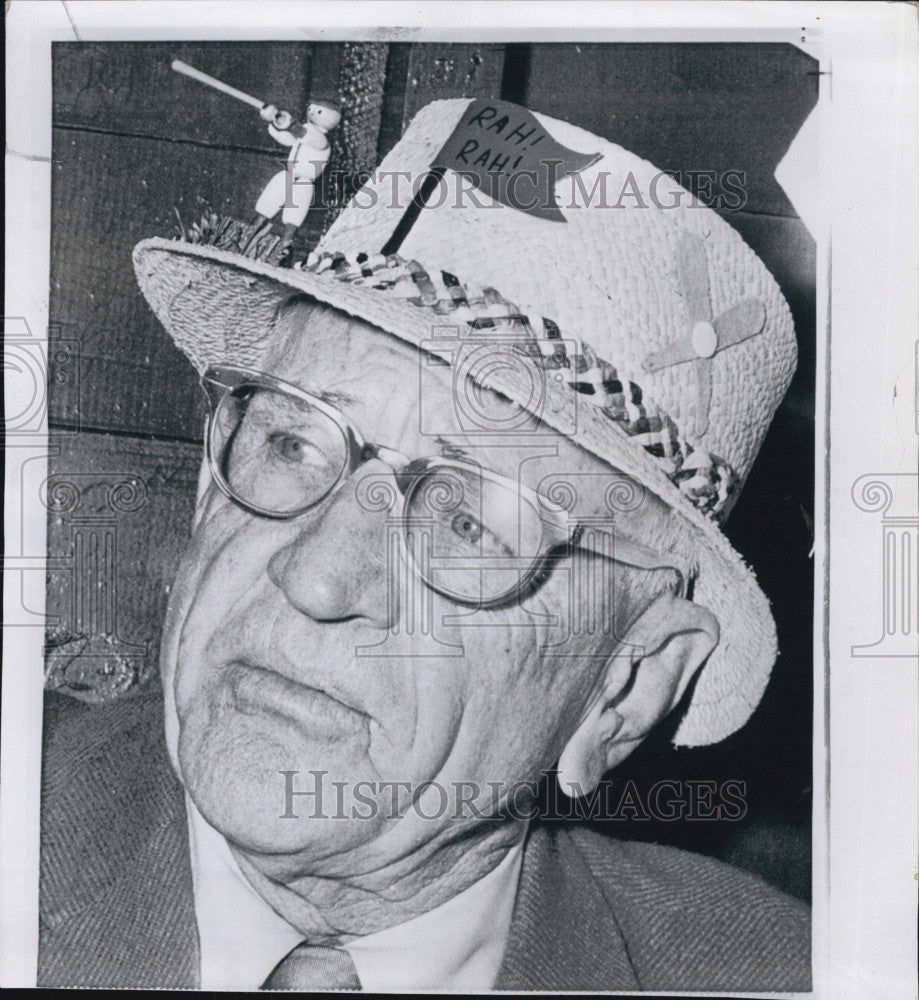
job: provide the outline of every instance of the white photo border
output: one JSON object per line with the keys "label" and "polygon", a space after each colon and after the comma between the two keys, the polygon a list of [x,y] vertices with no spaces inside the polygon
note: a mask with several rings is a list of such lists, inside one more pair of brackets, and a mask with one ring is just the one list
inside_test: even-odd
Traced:
{"label": "white photo border", "polygon": [[[852,646],[865,645],[880,628],[883,563],[880,516],[853,501],[862,477],[916,476],[919,439],[916,354],[919,191],[917,16],[912,4],[835,3],[453,3],[255,2],[227,0],[218,26],[212,4],[189,0],[14,2],[7,13],[6,337],[21,319],[38,343],[47,329],[50,251],[51,47],[53,41],[144,40],[431,40],[792,42],[818,59],[825,78],[816,111],[826,176],[824,226],[817,240],[817,448],[815,509],[814,722],[814,788],[813,841],[813,997],[914,997],[916,993],[916,935],[919,691],[914,658],[852,655]],[[0,984],[34,986],[38,936],[38,873],[43,627],[20,627],[4,620],[0,848]],[[26,459],[40,463],[47,459],[47,425],[40,423],[32,434],[7,442],[4,589],[5,615],[25,596],[39,622],[44,609],[45,518],[26,519],[16,505],[18,473]],[[20,402],[7,394],[7,413]]]}

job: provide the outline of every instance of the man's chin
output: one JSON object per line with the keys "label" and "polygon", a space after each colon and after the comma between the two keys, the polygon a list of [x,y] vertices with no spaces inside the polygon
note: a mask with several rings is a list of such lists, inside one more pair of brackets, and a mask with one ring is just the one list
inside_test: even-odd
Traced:
{"label": "man's chin", "polygon": [[303,733],[289,733],[290,726],[250,725],[246,719],[240,725],[205,726],[197,733],[190,723],[180,728],[179,759],[183,784],[205,820],[242,850],[266,854],[303,854],[318,860],[370,839],[383,819],[380,811],[364,820],[345,821],[355,816],[349,791],[338,792],[334,783],[347,790],[371,775],[365,773],[369,766],[366,756],[350,747],[330,746]]}

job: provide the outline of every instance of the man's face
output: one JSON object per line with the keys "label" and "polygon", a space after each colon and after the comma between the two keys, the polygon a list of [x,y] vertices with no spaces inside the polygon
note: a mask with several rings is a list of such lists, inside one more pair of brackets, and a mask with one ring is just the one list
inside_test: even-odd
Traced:
{"label": "man's face", "polygon": [[[320,507],[288,522],[253,516],[210,486],[173,592],[164,643],[163,681],[178,718],[177,756],[184,784],[204,816],[233,842],[249,850],[290,855],[315,875],[366,870],[451,836],[474,815],[454,801],[466,795],[484,813],[517,782],[531,781],[555,761],[605,665],[602,655],[572,658],[570,653],[609,653],[615,642],[591,633],[566,642],[558,656],[540,648],[564,636],[570,620],[568,559],[524,602],[492,610],[471,610],[434,594],[404,568],[391,514],[367,500],[371,483],[394,485],[391,469],[377,458],[361,467]],[[371,440],[414,458],[443,454],[445,444],[460,447],[484,466],[535,487],[548,474],[578,474],[583,513],[600,504],[611,469],[559,436],[526,436],[497,448],[493,437],[460,433],[459,419],[452,416],[454,433],[432,437],[424,432],[422,406],[438,413],[441,426],[455,413],[452,368],[427,366],[422,380],[417,349],[328,307],[296,304],[282,316],[265,370],[314,394],[324,394]],[[383,782],[408,783],[414,792],[425,782],[437,782],[420,809],[406,808],[406,790]],[[297,819],[285,818],[285,771],[295,771],[294,790],[323,792],[292,799]],[[362,819],[310,818],[311,814],[350,816],[355,808]],[[513,405],[493,398],[492,406],[509,410]],[[393,800],[405,815],[394,820]]]}

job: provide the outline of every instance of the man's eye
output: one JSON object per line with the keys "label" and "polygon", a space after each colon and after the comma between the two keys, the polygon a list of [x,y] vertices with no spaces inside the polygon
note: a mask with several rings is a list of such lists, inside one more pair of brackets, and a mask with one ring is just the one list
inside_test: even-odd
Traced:
{"label": "man's eye", "polygon": [[466,513],[459,513],[453,519],[451,523],[451,527],[454,533],[461,539],[472,544],[476,543],[480,539],[482,531],[482,526],[476,519]]}
{"label": "man's eye", "polygon": [[288,433],[275,432],[269,435],[268,439],[271,447],[276,454],[287,462],[296,463],[304,462],[308,457],[308,452],[314,449],[303,439]]}

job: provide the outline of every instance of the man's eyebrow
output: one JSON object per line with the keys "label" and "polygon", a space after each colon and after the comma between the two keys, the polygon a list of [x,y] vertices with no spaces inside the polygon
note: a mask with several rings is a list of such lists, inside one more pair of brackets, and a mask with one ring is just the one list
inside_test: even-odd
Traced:
{"label": "man's eyebrow", "polygon": [[356,397],[342,391],[334,390],[325,390],[318,389],[309,391],[315,396],[327,404],[335,406],[348,405],[355,405],[358,401]]}
{"label": "man's eyebrow", "polygon": [[476,461],[471,453],[462,447],[451,442],[441,435],[436,435],[435,440],[442,450],[442,454],[444,458],[462,459],[472,462]]}

